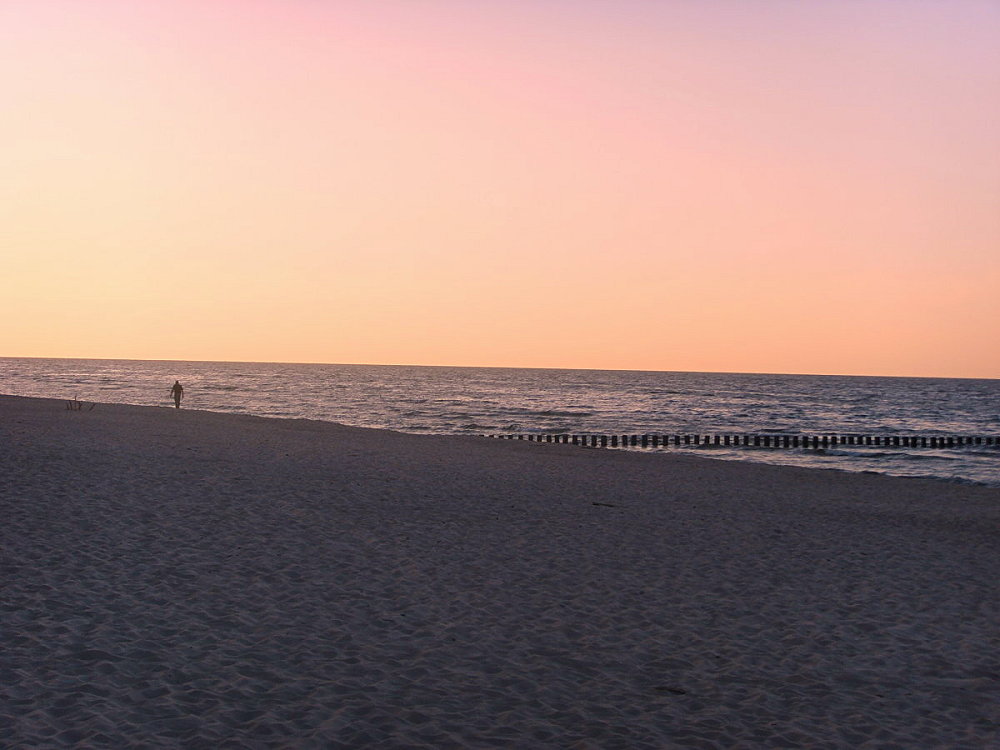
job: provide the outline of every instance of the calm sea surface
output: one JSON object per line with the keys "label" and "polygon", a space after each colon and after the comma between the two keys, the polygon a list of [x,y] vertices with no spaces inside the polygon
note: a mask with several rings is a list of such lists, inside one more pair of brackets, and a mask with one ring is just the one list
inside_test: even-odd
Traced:
{"label": "calm sea surface", "polygon": [[[1000,380],[982,380],[489,368],[0,358],[0,393],[172,407],[169,390],[176,378],[185,386],[184,407],[267,416],[307,418],[417,433],[470,434],[528,432],[608,433],[688,433],[905,434],[1000,435]],[[944,450],[852,447],[826,451],[704,447],[686,449],[719,458],[822,467],[1000,485],[1000,448],[980,446]]]}

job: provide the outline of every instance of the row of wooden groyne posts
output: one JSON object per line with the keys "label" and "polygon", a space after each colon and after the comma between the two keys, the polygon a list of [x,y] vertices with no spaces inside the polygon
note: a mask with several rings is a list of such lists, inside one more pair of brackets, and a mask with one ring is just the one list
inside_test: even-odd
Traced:
{"label": "row of wooden groyne posts", "polygon": [[817,435],[783,434],[716,434],[712,435],[690,434],[644,434],[640,435],[596,434],[563,434],[512,433],[508,434],[492,434],[487,436],[495,439],[522,440],[537,442],[570,444],[588,447],[639,447],[643,448],[676,447],[744,447],[821,449],[851,446],[930,448],[940,449],[980,445],[1000,447],[1000,436],[986,436],[861,435],[855,434]]}

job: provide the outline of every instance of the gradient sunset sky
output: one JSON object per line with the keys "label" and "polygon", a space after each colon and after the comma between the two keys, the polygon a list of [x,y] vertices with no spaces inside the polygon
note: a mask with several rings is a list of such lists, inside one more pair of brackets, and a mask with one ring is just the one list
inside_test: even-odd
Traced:
{"label": "gradient sunset sky", "polygon": [[0,0],[0,356],[223,360],[1000,377],[1000,2],[893,0],[422,0],[366,2],[305,0]]}

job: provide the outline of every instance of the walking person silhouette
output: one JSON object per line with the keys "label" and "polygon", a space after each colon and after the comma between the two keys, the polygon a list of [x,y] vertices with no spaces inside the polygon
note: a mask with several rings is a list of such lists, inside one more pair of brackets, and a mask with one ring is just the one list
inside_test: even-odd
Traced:
{"label": "walking person silhouette", "polygon": [[179,381],[175,381],[175,382],[170,391],[175,403],[175,408],[179,409],[184,390]]}

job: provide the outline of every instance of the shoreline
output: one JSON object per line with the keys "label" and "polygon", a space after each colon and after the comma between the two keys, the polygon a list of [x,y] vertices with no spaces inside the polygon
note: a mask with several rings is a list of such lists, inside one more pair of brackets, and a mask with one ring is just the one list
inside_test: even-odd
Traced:
{"label": "shoreline", "polygon": [[0,622],[12,645],[0,654],[0,727],[24,745],[237,745],[317,747],[776,747],[985,746],[998,739],[1000,664],[997,660],[1000,490],[986,486],[726,460],[676,453],[646,454],[461,436],[416,435],[329,422],[102,403],[92,411],[66,411],[63,400],[0,396],[0,499],[4,605]]}
{"label": "shoreline", "polygon": [[[683,455],[713,460],[822,470],[910,479],[923,479],[950,484],[1000,489],[1000,475],[986,479],[977,479],[970,476],[922,473],[904,473],[906,468],[892,467],[865,468],[875,456],[866,456],[864,451],[910,451],[909,445],[889,444],[887,437],[885,444],[846,443],[848,437],[859,437],[856,433],[842,432],[842,443],[823,444],[822,449],[803,458],[798,452],[798,446],[758,445],[738,444],[744,433],[733,433],[736,443],[721,445],[698,444],[699,434],[687,435],[686,439],[692,439],[692,445],[652,444],[646,449],[636,445],[621,448],[622,452],[642,453],[648,455]],[[181,411],[252,417],[277,420],[317,422],[355,429],[372,430],[421,437],[486,438],[500,440],[513,440],[517,435],[486,433],[440,432],[354,425],[316,417],[259,414],[246,411],[181,407]],[[96,401],[8,394],[0,394],[0,398],[20,398],[82,404],[84,410],[113,406],[160,409],[171,408],[168,404],[150,404]],[[984,445],[929,445],[925,444],[942,436],[924,437],[924,446],[913,446],[914,455],[925,458],[935,450],[997,450],[996,441],[1000,441],[1000,435],[979,436]],[[789,434],[805,441],[820,439],[811,433],[760,432],[761,439]],[[521,442],[540,444],[545,434],[523,433]],[[596,437],[615,441],[618,435],[597,433]],[[581,447],[618,448],[615,444],[586,446],[585,442]],[[853,458],[844,458],[842,451],[856,452]],[[664,441],[681,437],[672,434],[662,436]],[[954,441],[973,440],[963,434]],[[589,432],[584,437],[595,437]]]}

